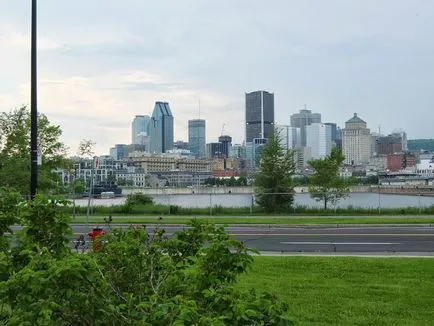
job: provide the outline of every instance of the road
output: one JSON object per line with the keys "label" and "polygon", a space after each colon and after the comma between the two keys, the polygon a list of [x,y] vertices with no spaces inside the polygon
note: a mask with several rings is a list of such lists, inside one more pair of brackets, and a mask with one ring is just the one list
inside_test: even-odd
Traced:
{"label": "road", "polygon": [[[248,247],[270,252],[293,253],[352,253],[403,253],[416,254],[429,253],[434,256],[434,227],[406,226],[375,226],[339,227],[335,226],[323,227],[288,227],[278,226],[274,227],[256,226],[234,226],[226,228],[228,232],[238,239],[244,241]],[[75,234],[87,234],[90,228],[83,225],[71,225]],[[169,235],[183,228],[181,226],[164,226]],[[151,233],[154,227],[148,225],[148,229]],[[102,227],[108,232],[108,227]],[[125,225],[121,227],[129,227]]]}

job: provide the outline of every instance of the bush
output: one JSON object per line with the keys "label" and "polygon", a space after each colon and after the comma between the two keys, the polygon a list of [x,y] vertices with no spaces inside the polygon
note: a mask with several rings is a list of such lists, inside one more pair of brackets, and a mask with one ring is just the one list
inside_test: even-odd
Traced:
{"label": "bush", "polygon": [[131,194],[127,195],[126,203],[125,204],[129,206],[146,205],[151,205],[153,204],[153,200],[151,196],[141,193],[133,193],[135,194]]}

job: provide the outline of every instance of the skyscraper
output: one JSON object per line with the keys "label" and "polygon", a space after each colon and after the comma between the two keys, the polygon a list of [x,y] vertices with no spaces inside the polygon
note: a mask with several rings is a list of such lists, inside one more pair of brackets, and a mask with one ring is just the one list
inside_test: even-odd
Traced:
{"label": "skyscraper", "polygon": [[148,126],[150,118],[148,115],[136,115],[132,122],[132,133],[131,144],[142,144],[142,142],[141,138],[144,137],[148,136]]}
{"label": "skyscraper", "polygon": [[174,136],[173,117],[171,110],[167,102],[156,102],[154,108],[152,116],[149,122],[149,127],[148,127],[150,139],[150,153],[164,153],[168,150],[173,149]]}
{"label": "skyscraper", "polygon": [[275,125],[275,129],[279,134],[281,142],[282,147],[286,150],[293,149],[299,147],[299,129],[288,125]]}
{"label": "skyscraper", "polygon": [[221,148],[223,157],[227,158],[229,157],[230,149],[232,145],[232,137],[231,137],[227,135],[221,135],[218,139],[218,141],[222,144]]}
{"label": "skyscraper", "polygon": [[310,148],[310,154],[312,159],[319,159],[323,158],[331,153],[332,145],[332,126],[327,124],[319,123],[312,123],[306,127],[306,146]]}
{"label": "skyscraper", "polygon": [[294,114],[290,116],[290,125],[293,127],[300,128],[300,133],[301,137],[300,142],[300,146],[306,146],[306,126],[311,124],[314,123],[321,123],[321,114],[317,113],[313,113],[309,110],[304,109],[299,111],[299,113]]}
{"label": "skyscraper", "polygon": [[266,91],[257,91],[245,94],[246,116],[245,120],[246,126],[246,142],[252,142],[256,138],[267,138],[272,135],[274,126],[274,94]]}
{"label": "skyscraper", "polygon": [[197,158],[205,158],[206,138],[206,124],[205,120],[199,119],[188,120],[188,137],[189,149],[192,154]]}
{"label": "skyscraper", "polygon": [[367,127],[366,122],[359,118],[355,112],[352,118],[345,122],[345,127],[342,131],[342,143],[343,153],[345,156],[345,164],[358,165],[368,163],[370,158],[371,150],[371,136],[370,131]]}

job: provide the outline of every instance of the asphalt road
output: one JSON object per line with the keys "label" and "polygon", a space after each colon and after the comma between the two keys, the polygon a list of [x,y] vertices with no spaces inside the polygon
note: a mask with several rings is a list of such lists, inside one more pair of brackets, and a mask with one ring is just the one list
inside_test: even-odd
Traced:
{"label": "asphalt road", "polygon": [[[228,232],[238,239],[244,241],[247,246],[262,251],[288,253],[371,253],[375,254],[394,253],[423,254],[427,253],[434,254],[434,227],[398,226],[340,227],[285,227],[279,226],[275,227],[253,226],[234,226],[226,228]],[[75,235],[86,234],[86,240],[90,227],[83,225],[71,225]],[[164,226],[169,235],[183,228],[178,226]],[[153,228],[148,225],[147,229],[152,232]],[[105,226],[104,230],[109,231],[109,227]]]}

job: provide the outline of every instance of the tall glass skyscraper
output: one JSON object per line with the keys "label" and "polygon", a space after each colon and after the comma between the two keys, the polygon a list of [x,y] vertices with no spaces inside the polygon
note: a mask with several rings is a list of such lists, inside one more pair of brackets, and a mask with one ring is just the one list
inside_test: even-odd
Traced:
{"label": "tall glass skyscraper", "polygon": [[274,128],[274,94],[266,91],[257,91],[245,94],[246,106],[246,114],[245,118],[246,128],[246,142],[252,142],[256,138],[267,138],[272,135]]}
{"label": "tall glass skyscraper", "polygon": [[206,124],[205,120],[199,119],[188,120],[188,129],[189,149],[192,154],[197,158],[205,158],[206,138]]}
{"label": "tall glass skyscraper", "polygon": [[132,123],[132,133],[131,144],[140,144],[142,143],[141,138],[148,136],[148,126],[150,119],[151,118],[147,115],[136,115]]}
{"label": "tall glass skyscraper", "polygon": [[166,102],[156,102],[154,108],[152,116],[149,122],[148,131],[149,129],[150,143],[150,153],[164,153],[168,150],[173,149],[174,138],[174,134],[173,117],[169,104]]}

